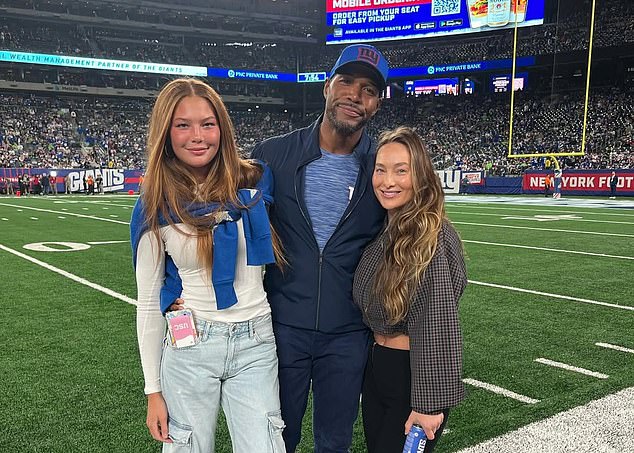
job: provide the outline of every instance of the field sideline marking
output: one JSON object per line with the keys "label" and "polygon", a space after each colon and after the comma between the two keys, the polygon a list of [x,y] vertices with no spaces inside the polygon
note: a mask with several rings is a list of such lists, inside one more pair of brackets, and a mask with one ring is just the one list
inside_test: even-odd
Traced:
{"label": "field sideline marking", "polygon": [[487,224],[470,222],[466,222],[452,221],[452,224],[456,224],[476,226],[494,227],[503,228],[517,229],[536,230],[542,232],[546,231],[555,232],[572,233],[585,234],[605,236],[626,237],[630,238],[634,238],[634,235],[630,234],[609,233],[601,232],[584,231],[574,230],[561,229],[545,228],[534,227],[518,226],[509,225]]}
{"label": "field sideline marking", "polygon": [[599,342],[594,345],[598,346],[623,352],[632,353],[634,354],[634,349],[631,349],[620,346],[614,345],[607,343],[601,343]]}
{"label": "field sideline marking", "polygon": [[0,243],[0,249],[31,262],[79,283],[118,299],[133,305],[136,305],[136,301],[124,295],[75,275],[32,257],[10,248]]}
{"label": "field sideline marking", "polygon": [[555,367],[579,373],[590,376],[595,377],[599,379],[605,379],[609,378],[609,375],[570,365],[560,362],[558,362],[543,358],[539,358],[534,360],[536,362]]}
{"label": "field sideline marking", "polygon": [[[501,206],[482,206],[471,203],[452,206],[455,203],[449,202],[447,206],[449,212],[451,207],[481,209],[508,210],[515,211],[542,212],[550,214],[552,213],[559,214],[575,214],[590,215],[630,217],[634,217],[634,214],[630,214],[610,212],[599,212],[601,213],[592,212],[574,211],[541,209],[521,208],[523,207],[513,208],[507,205]],[[607,208],[586,208],[589,209],[609,209]]]}
{"label": "field sideline marking", "polygon": [[622,259],[630,260],[634,260],[634,257],[624,256],[612,255],[597,253],[568,250],[549,248],[532,246],[528,246],[515,244],[510,244],[496,243],[483,241],[465,240],[463,238],[462,242],[486,245],[515,248],[527,249],[536,250],[557,252],[602,257]]}
{"label": "field sideline marking", "polygon": [[562,295],[515,287],[490,283],[483,282],[472,280],[467,281],[472,284],[508,290],[532,294],[539,295],[552,298],[556,298],[591,304],[632,311],[634,311],[634,306],[629,306],[614,304],[569,296]]}
{"label": "field sideline marking", "polygon": [[115,240],[111,241],[99,241],[87,242],[87,244],[92,245],[99,245],[112,244],[127,243],[131,242],[128,240]]}
{"label": "field sideline marking", "polygon": [[[602,220],[591,219],[575,218],[559,218],[557,219],[546,219],[549,221],[560,221],[583,222],[598,223],[613,224],[634,225],[634,222],[630,221]],[[476,213],[471,212],[457,211],[451,211],[451,214],[465,215],[484,216],[489,216],[500,217],[505,216],[504,220],[508,218],[509,214]],[[509,220],[526,220],[530,221],[534,220],[538,220],[537,214],[536,216],[530,217],[526,216],[521,218],[513,218]]]}
{"label": "field sideline marking", "polygon": [[96,201],[72,201],[68,200],[70,201],[54,201],[54,204],[106,204],[109,206],[122,207],[130,209],[134,207],[134,205],[118,204],[107,201],[106,200],[100,201],[94,200]]}
{"label": "field sideline marking", "polygon": [[494,393],[498,394],[529,404],[535,404],[540,402],[540,400],[531,398],[514,392],[492,384],[484,382],[469,378],[466,378],[462,381],[470,385],[490,391]]}
{"label": "field sideline marking", "polygon": [[92,219],[127,225],[129,225],[129,222],[125,222],[123,221],[106,218],[102,218],[89,215],[79,214],[74,213],[66,211],[62,212],[45,209],[32,207],[18,206],[5,203],[0,203],[0,206],[5,206],[17,208],[20,207],[25,209],[29,209],[37,211],[50,213],[57,214],[61,214],[84,218]]}
{"label": "field sideline marking", "polygon": [[499,436],[460,450],[455,453],[476,453],[513,452],[517,453],[538,452],[562,453],[567,452],[592,452],[617,453],[634,451],[634,443],[631,436],[634,401],[634,388],[630,387],[551,416],[505,433]]}

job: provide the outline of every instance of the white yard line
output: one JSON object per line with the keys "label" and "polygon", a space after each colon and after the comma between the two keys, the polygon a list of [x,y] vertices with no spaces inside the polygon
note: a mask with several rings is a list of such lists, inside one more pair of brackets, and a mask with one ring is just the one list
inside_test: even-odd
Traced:
{"label": "white yard line", "polygon": [[578,367],[544,358],[538,358],[534,360],[535,362],[554,367],[582,374],[600,379],[608,379],[609,375],[589,370],[584,368]]}
{"label": "white yard line", "polygon": [[87,242],[87,244],[94,245],[102,245],[111,244],[128,243],[131,241],[127,240],[122,240],[124,241],[118,240],[114,240],[112,241],[101,241]]}
{"label": "white yard line", "polygon": [[531,404],[535,404],[540,402],[540,400],[531,398],[514,392],[492,384],[484,382],[469,378],[464,378],[463,382],[476,387],[481,388],[500,395],[517,400],[524,403]]}
{"label": "white yard line", "polygon": [[634,238],[634,234],[627,234],[611,233],[601,232],[583,231],[575,230],[559,229],[536,227],[515,226],[511,225],[485,224],[481,223],[469,222],[452,221],[453,224],[470,225],[475,226],[479,226],[501,228],[517,229],[530,230],[534,230],[542,232],[548,231],[553,232],[557,232],[583,234],[620,237]]}
{"label": "white yard line", "polygon": [[[634,222],[626,221],[600,220],[579,218],[569,218],[561,218],[551,220],[560,222],[562,221],[583,222],[600,223],[611,224],[615,224],[634,225]],[[456,211],[451,211],[451,214],[469,215],[476,216],[508,217],[510,215],[508,214],[476,213],[472,212]],[[534,218],[528,217],[522,217],[518,220],[526,220],[530,221]],[[533,216],[536,221],[538,216]]]}
{"label": "white yard line", "polygon": [[121,224],[129,225],[129,222],[126,222],[107,218],[103,218],[89,215],[79,214],[73,213],[63,209],[64,212],[57,211],[46,209],[32,207],[18,206],[10,204],[4,203],[0,203],[0,206],[4,206],[18,208],[28,209],[37,211],[50,213],[57,214],[61,214],[69,216],[73,216],[77,217],[103,221]]}
{"label": "white yard line", "polygon": [[532,423],[521,428],[498,437],[459,451],[458,453],[490,453],[495,452],[532,453],[539,452],[548,453],[593,452],[618,453],[634,451],[634,437],[631,430],[634,425],[634,387],[632,387],[542,420]]}
{"label": "white yard line", "polygon": [[592,300],[557,294],[538,291],[515,287],[471,280],[468,280],[469,283],[477,285],[490,287],[531,294],[533,294],[553,298],[569,300],[584,303],[632,311],[634,311],[634,306],[629,306],[614,304]]}
{"label": "white yard line", "polygon": [[0,244],[0,249],[26,260],[37,265],[59,274],[71,280],[89,287],[100,292],[133,305],[137,305],[135,300],[117,292],[92,282],[51,265],[36,259],[30,256]]}
{"label": "white yard line", "polygon": [[597,253],[569,250],[549,248],[541,247],[529,246],[514,244],[495,243],[491,242],[481,241],[468,240],[462,239],[462,242],[466,243],[470,243],[503,247],[517,248],[535,250],[554,252],[574,254],[620,259],[630,260],[634,260],[634,257],[630,256],[626,256],[612,255]]}
{"label": "white yard line", "polygon": [[[553,209],[539,209],[538,207],[532,208],[510,207],[508,205],[492,206],[480,206],[473,204],[462,204],[457,206],[453,206],[457,203],[449,203],[447,206],[449,212],[454,212],[450,209],[453,207],[457,207],[471,209],[503,210],[514,211],[528,211],[534,213],[559,214],[576,214],[587,215],[606,216],[629,217],[634,217],[634,214],[630,214],[610,212],[600,212],[600,213],[584,211],[573,211]],[[599,209],[604,209],[607,211],[614,211],[606,208],[596,208]]]}
{"label": "white yard line", "polygon": [[599,342],[594,345],[599,346],[604,348],[611,349],[623,352],[630,353],[634,354],[634,349],[626,348],[621,346],[609,344],[610,343],[601,343]]}

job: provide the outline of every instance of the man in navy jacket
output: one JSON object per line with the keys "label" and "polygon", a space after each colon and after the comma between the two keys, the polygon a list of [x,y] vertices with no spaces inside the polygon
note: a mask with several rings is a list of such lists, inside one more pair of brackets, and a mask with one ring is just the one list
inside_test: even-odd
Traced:
{"label": "man in navy jacket", "polygon": [[385,213],[375,198],[371,184],[375,155],[375,146],[365,130],[366,123],[378,112],[381,94],[386,86],[388,64],[378,50],[369,45],[352,45],[343,50],[324,86],[325,112],[312,126],[264,141],[251,155],[266,162],[274,174],[274,203],[270,212],[273,227],[281,239],[288,265],[281,271],[275,266],[267,266],[265,286],[272,309],[278,352],[282,416],[286,424],[284,435],[287,452],[294,452],[301,438],[301,424],[311,386],[313,395],[313,428],[316,453],[347,452],[351,444],[353,425],[358,413],[359,398],[369,339],[369,333],[362,321],[361,314],[352,302],[353,275],[364,246],[377,235],[383,225]]}

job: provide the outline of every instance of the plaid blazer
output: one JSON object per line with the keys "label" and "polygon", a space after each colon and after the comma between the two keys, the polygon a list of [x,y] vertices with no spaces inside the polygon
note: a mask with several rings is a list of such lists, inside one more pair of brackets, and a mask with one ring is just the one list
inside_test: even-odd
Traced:
{"label": "plaid blazer", "polygon": [[421,413],[434,413],[458,405],[464,398],[464,386],[462,382],[462,338],[458,315],[458,303],[467,283],[466,270],[460,238],[449,222],[445,221],[439,233],[437,249],[415,293],[405,319],[394,325],[388,324],[385,309],[372,290],[376,271],[384,253],[384,234],[379,235],[364,251],[355,274],[353,290],[354,301],[361,309],[365,323],[374,332],[385,335],[404,333],[410,336],[411,400],[412,409]]}

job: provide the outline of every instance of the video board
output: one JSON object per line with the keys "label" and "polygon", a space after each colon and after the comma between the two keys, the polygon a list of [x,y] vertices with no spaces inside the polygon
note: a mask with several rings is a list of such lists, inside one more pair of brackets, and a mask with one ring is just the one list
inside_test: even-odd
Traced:
{"label": "video board", "polygon": [[459,78],[438,78],[436,79],[417,80],[407,81],[404,84],[404,91],[407,96],[434,95],[459,95]]}
{"label": "video board", "polygon": [[[490,86],[491,92],[498,93],[503,93],[508,92],[511,82],[512,74],[503,74],[501,75],[495,75],[491,76],[490,81]],[[528,73],[523,72],[521,73],[516,73],[513,83],[513,91],[522,91],[527,88],[528,84]]]}
{"label": "video board", "polygon": [[326,0],[326,23],[327,27],[326,44],[337,44],[389,40],[409,39],[478,32],[504,28],[521,27],[544,24],[544,0]]}

